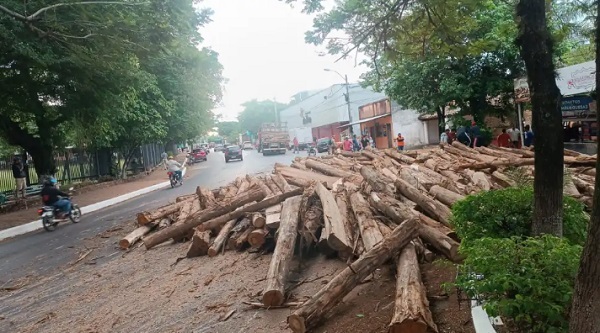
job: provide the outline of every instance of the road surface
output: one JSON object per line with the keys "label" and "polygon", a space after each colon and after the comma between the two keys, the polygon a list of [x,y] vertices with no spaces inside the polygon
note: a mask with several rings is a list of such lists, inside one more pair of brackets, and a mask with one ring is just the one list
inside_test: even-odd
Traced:
{"label": "road surface", "polygon": [[[183,185],[174,189],[167,188],[150,193],[84,216],[79,224],[61,223],[55,231],[50,233],[41,230],[0,242],[0,262],[2,266],[0,273],[0,285],[27,275],[38,277],[51,274],[65,265],[76,260],[82,251],[83,241],[118,227],[128,221],[133,221],[136,214],[141,211],[156,208],[165,204],[169,201],[174,201],[177,196],[194,193],[196,186],[200,185],[207,188],[215,188],[225,185],[233,180],[238,176],[257,173],[270,172],[273,168],[274,163],[290,164],[294,157],[299,156],[290,152],[284,155],[263,156],[254,150],[244,151],[244,162],[232,161],[225,164],[223,152],[211,152],[208,156],[208,161],[193,165],[189,169]],[[110,246],[101,250],[107,258],[115,254],[115,246]],[[300,152],[300,156],[304,156],[307,152]]]}

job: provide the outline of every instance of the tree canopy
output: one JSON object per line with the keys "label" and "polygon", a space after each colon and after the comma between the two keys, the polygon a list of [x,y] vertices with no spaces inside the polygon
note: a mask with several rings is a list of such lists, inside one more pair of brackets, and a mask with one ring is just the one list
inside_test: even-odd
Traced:
{"label": "tree canopy", "polygon": [[240,128],[243,132],[248,131],[255,134],[258,132],[262,123],[272,122],[276,122],[276,110],[280,111],[286,108],[286,104],[276,102],[269,100],[257,101],[259,100],[252,100],[242,104],[244,110],[239,113],[238,117]]}
{"label": "tree canopy", "polygon": [[193,0],[153,0],[141,2],[99,1],[57,3],[53,1],[23,2],[7,0],[0,7],[0,48],[4,51],[0,55],[0,96],[4,102],[0,107],[0,134],[9,144],[21,147],[31,153],[38,175],[53,174],[55,170],[53,155],[55,150],[73,143],[86,147],[110,147],[130,151],[141,144],[162,141],[178,142],[198,136],[211,127],[213,116],[211,111],[221,96],[222,68],[214,50],[197,48],[202,39],[198,31],[209,19],[210,11],[195,11]]}

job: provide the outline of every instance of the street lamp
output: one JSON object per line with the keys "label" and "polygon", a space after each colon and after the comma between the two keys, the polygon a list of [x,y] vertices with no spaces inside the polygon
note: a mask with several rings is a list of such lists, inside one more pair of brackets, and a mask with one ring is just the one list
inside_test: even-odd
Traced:
{"label": "street lamp", "polygon": [[349,128],[350,134],[353,134],[353,130],[352,125],[350,125],[352,123],[351,108],[349,94],[349,85],[347,75],[343,75],[336,71],[331,69],[330,69],[325,68],[324,71],[331,72],[333,72],[337,74],[343,79],[344,79],[346,88],[346,93],[344,94],[347,106],[347,109],[349,118]]}

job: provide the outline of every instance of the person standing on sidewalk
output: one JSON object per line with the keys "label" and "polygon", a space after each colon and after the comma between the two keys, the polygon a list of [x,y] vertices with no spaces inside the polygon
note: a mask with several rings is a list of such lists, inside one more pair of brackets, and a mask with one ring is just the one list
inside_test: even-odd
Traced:
{"label": "person standing on sidewalk", "polygon": [[167,157],[168,157],[167,153],[163,151],[163,153],[161,155],[163,166],[166,171],[168,167],[167,164]]}
{"label": "person standing on sidewalk", "polygon": [[404,149],[405,144],[405,140],[401,133],[398,133],[398,135],[396,139],[397,143],[397,147],[398,151],[403,151]]}
{"label": "person standing on sidewalk", "polygon": [[299,153],[299,149],[298,148],[299,143],[297,137],[294,137],[293,142],[294,151],[293,152],[294,154]]}
{"label": "person standing on sidewalk", "polygon": [[15,179],[16,185],[15,196],[15,200],[19,200],[19,192],[23,193],[22,194],[22,199],[25,199],[26,195],[26,177],[25,166],[19,157],[15,156],[13,159],[12,168],[13,175]]}

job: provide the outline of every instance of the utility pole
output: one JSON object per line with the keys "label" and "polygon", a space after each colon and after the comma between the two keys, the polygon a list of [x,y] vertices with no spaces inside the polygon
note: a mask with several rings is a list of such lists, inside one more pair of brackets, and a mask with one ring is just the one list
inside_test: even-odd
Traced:
{"label": "utility pole", "polygon": [[280,125],[279,116],[279,112],[278,112],[276,99],[274,97],[274,103],[275,119],[276,126],[279,127]]}
{"label": "utility pole", "polygon": [[[337,74],[342,78],[343,78],[345,82],[346,92],[344,95],[347,106],[349,120],[349,124],[352,124],[351,105],[349,93],[349,84],[347,75],[342,75],[338,72],[334,70],[328,69],[327,68],[323,71],[333,72]],[[349,131],[351,135],[353,134],[353,130],[352,125],[349,125]]]}

